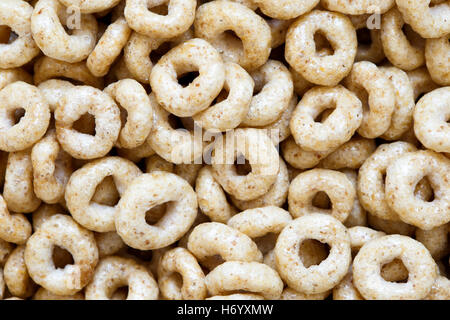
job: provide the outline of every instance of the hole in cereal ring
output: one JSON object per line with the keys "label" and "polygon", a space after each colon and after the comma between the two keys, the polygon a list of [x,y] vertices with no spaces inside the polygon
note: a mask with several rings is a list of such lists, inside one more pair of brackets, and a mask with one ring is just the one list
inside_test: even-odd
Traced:
{"label": "hole in cereal ring", "polygon": [[147,224],[152,225],[154,225],[158,223],[163,217],[166,213],[167,210],[173,202],[167,202],[158,205],[154,207],[147,211],[145,216]]}
{"label": "hole in cereal ring", "polygon": [[328,257],[330,250],[330,246],[317,240],[309,239],[302,242],[299,249],[299,255],[302,261],[303,265],[307,268],[314,265],[318,265],[324,260]]}
{"label": "hole in cereal ring", "polygon": [[14,111],[14,123],[15,125],[19,123],[25,114],[25,109],[21,108],[19,108]]}
{"label": "hole in cereal ring", "polygon": [[236,171],[236,173],[240,176],[245,176],[249,174],[252,170],[251,166],[249,162],[243,155],[239,155],[235,161],[234,163]]}
{"label": "hole in cereal ring", "polygon": [[63,268],[67,265],[69,265],[74,264],[74,260],[72,254],[71,256],[70,252],[58,246],[54,246],[52,257],[55,268],[65,269]]}
{"label": "hole in cereal ring", "polygon": [[111,300],[126,300],[127,296],[128,298],[129,287],[127,286],[121,286],[114,290],[114,291],[110,297]]}
{"label": "hole in cereal ring", "polygon": [[372,42],[370,30],[367,28],[361,28],[361,29],[356,30],[357,34],[358,43],[362,45],[370,45]]}
{"label": "hole in cereal ring", "polygon": [[186,87],[190,85],[199,75],[199,72],[197,71],[192,71],[194,72],[190,72],[182,74],[178,76],[178,82],[182,87]]}
{"label": "hole in cereal ring", "polygon": [[159,15],[163,15],[164,16],[168,15],[168,5],[166,4],[163,4],[156,6],[149,8],[148,7],[149,11],[150,11]]}
{"label": "hole in cereal ring", "polygon": [[94,136],[96,134],[95,117],[89,113],[85,113],[77,120],[73,123],[73,129],[81,133]]}
{"label": "hole in cereal ring", "polygon": [[117,205],[120,199],[120,196],[112,176],[106,176],[103,180],[97,187],[93,197],[91,201],[102,205],[113,206]]}
{"label": "hole in cereal ring", "polygon": [[390,282],[399,283],[406,283],[408,280],[409,274],[408,270],[400,259],[394,259],[393,261],[386,263],[385,264],[381,266],[381,275],[383,279]]}
{"label": "hole in cereal ring", "polygon": [[329,197],[325,192],[321,191],[314,196],[314,197],[312,201],[313,206],[321,209],[330,210],[332,209],[332,205],[331,201]]}
{"label": "hole in cereal ring", "polygon": [[319,30],[314,34],[314,38],[316,49],[316,54],[321,56],[332,55],[334,54],[334,49],[333,47],[326,36]]}

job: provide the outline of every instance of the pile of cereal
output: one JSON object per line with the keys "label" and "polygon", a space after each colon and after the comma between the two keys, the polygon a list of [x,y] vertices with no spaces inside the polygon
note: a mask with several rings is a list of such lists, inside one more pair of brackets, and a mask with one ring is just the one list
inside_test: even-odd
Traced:
{"label": "pile of cereal", "polygon": [[450,263],[450,0],[0,0],[0,299],[352,299],[450,299]]}

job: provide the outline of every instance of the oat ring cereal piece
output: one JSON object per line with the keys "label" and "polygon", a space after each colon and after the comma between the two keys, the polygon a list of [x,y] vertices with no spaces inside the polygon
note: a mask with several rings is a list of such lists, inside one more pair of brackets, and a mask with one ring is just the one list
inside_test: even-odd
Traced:
{"label": "oat ring cereal piece", "polygon": [[62,77],[63,78],[68,78],[81,83],[98,88],[103,88],[103,78],[98,78],[92,75],[87,67],[85,62],[81,62],[72,64],[67,62],[57,60],[44,56],[37,61],[34,65],[34,83],[37,85],[49,79]]}
{"label": "oat ring cereal piece", "polygon": [[439,260],[449,253],[449,240],[448,235],[450,232],[450,224],[445,224],[427,231],[425,230],[417,229],[415,234],[416,240],[421,242],[429,251],[435,260]]}
{"label": "oat ring cereal piece", "polygon": [[328,10],[335,11],[351,15],[371,14],[375,13],[379,14],[383,13],[387,11],[395,5],[395,0],[322,0],[321,5]]}
{"label": "oat ring cereal piece", "polygon": [[86,300],[110,300],[114,293],[119,287],[128,286],[129,291],[126,300],[157,300],[159,292],[157,283],[149,271],[143,266],[132,259],[124,258],[116,256],[110,256],[100,260],[95,271],[94,275],[85,292]]}
{"label": "oat ring cereal piece", "polygon": [[417,137],[424,146],[437,152],[450,152],[450,126],[448,123],[450,116],[450,87],[443,87],[432,91],[421,98],[414,109],[414,131]]}
{"label": "oat ring cereal piece", "polygon": [[104,11],[112,8],[119,4],[120,0],[91,0],[87,1],[83,0],[57,0],[67,7],[73,7],[78,9],[82,13],[88,14],[91,13],[96,13]]}
{"label": "oat ring cereal piece", "polygon": [[194,228],[188,239],[187,247],[196,257],[201,264],[210,267],[207,264],[208,258],[218,255],[225,261],[237,261],[252,262],[250,261],[262,262],[263,258],[262,254],[253,240],[245,234],[227,225],[215,222],[201,224]]}
{"label": "oat ring cereal piece", "polygon": [[[212,44],[221,53],[225,60],[237,63],[247,70],[251,70],[259,68],[267,62],[271,51],[271,31],[269,26],[266,21],[252,10],[240,4],[231,1],[217,0],[202,5],[198,8],[194,24],[196,36],[203,38]],[[239,39],[225,31],[233,31]]]}
{"label": "oat ring cereal piece", "polygon": [[417,45],[417,43],[412,43],[402,29],[405,23],[400,12],[395,7],[382,16],[381,33],[381,39],[384,51],[386,56],[393,65],[406,71],[413,70],[423,65],[425,61],[424,52],[424,48]]}
{"label": "oat ring cereal piece", "polygon": [[1,90],[8,85],[14,82],[21,81],[28,83],[33,83],[32,76],[22,68],[15,68],[13,69],[1,69],[0,72],[0,90]]}
{"label": "oat ring cereal piece", "polygon": [[[150,84],[154,92],[159,103],[168,111],[179,117],[188,117],[206,109],[220,92],[223,87],[225,79],[225,66],[218,52],[207,42],[201,39],[193,39],[187,41],[171,50],[161,58],[153,68],[150,77]],[[187,87],[183,88],[178,82],[177,77],[193,71],[198,71],[199,75]]]}
{"label": "oat ring cereal piece", "polygon": [[59,295],[55,294],[48,290],[42,287],[40,287],[34,295],[33,294],[32,300],[85,300],[84,294],[80,292],[78,292],[73,295]]}
{"label": "oat ring cereal piece", "polygon": [[0,266],[4,266],[9,255],[13,250],[14,248],[12,244],[11,243],[4,240],[3,240],[0,235]]}
{"label": "oat ring cereal piece", "polygon": [[23,214],[10,214],[4,199],[0,194],[0,239],[5,241],[14,243],[19,244],[24,244],[30,236],[32,232],[32,227],[30,223],[27,219]]}
{"label": "oat ring cereal piece", "polygon": [[237,211],[229,204],[224,191],[220,185],[215,179],[212,170],[211,166],[205,166],[200,171],[196,180],[195,190],[197,194],[199,207],[203,213],[207,216],[214,222],[226,223]]}
{"label": "oat ring cereal piece", "polygon": [[[112,98],[107,94],[97,89],[87,86],[77,86],[66,91],[61,99],[58,103],[55,113],[57,139],[65,151],[75,158],[82,159],[92,159],[104,156],[109,152],[118,138],[121,125],[120,116],[120,110]],[[80,118],[85,112],[95,117],[95,136],[77,132],[73,127],[74,122]]]}
{"label": "oat ring cereal piece", "polygon": [[[249,128],[244,129],[237,129],[229,133],[215,145],[212,156],[212,165],[215,177],[225,191],[240,200],[253,200],[267,193],[273,185],[276,180],[279,170],[279,155],[271,140],[264,130]],[[245,176],[240,176],[237,172],[233,161],[240,155],[244,156],[248,161],[251,167],[251,172]]]}
{"label": "oat ring cereal piece", "polygon": [[65,91],[66,90],[75,86],[69,81],[54,79],[50,79],[40,83],[38,86],[40,92],[49,105],[50,112],[54,112],[56,109],[58,101],[61,99]]}
{"label": "oat ring cereal piece", "polygon": [[[283,229],[278,238],[275,248],[275,253],[276,265],[281,277],[289,286],[297,291],[309,294],[317,294],[331,289],[337,285],[344,277],[347,273],[351,262],[351,256],[350,239],[346,228],[336,219],[328,215],[318,214],[308,215],[296,219]],[[310,239],[317,240],[330,246],[329,256],[318,265],[313,265],[306,269],[299,254],[299,249],[302,242]]]}
{"label": "oat ring cereal piece", "polygon": [[25,263],[24,259],[25,245],[20,245],[14,249],[9,256],[4,267],[3,274],[4,279],[10,293],[15,296],[25,298],[32,296],[36,288],[36,286],[31,279],[28,273]]}
{"label": "oat ring cereal piece", "polygon": [[[350,19],[340,13],[316,10],[313,11],[298,18],[290,27],[286,36],[286,44],[285,57],[290,66],[303,76],[306,80],[315,84],[327,86],[335,86],[350,72],[357,52],[357,38],[355,29]],[[320,56],[316,54],[316,49],[314,36],[318,31],[325,36],[335,51],[332,55]]]}
{"label": "oat ring cereal piece", "polygon": [[398,141],[393,143],[380,145],[377,149],[364,163],[361,167],[358,174],[358,195],[362,205],[367,211],[381,219],[397,221],[399,220],[397,213],[389,206],[386,200],[384,175],[386,174],[387,168],[391,165],[394,160],[407,153],[416,151],[415,146],[406,142]]}
{"label": "oat ring cereal piece", "polygon": [[[165,247],[179,240],[189,229],[192,225],[197,214],[197,197],[194,191],[187,181],[174,174],[161,171],[154,171],[156,172],[142,175],[134,179],[123,194],[121,199],[118,204],[118,211],[115,217],[115,223],[117,232],[128,246],[141,250],[151,250]],[[145,213],[154,206],[168,202],[165,215],[154,225],[148,225],[145,220]]]}
{"label": "oat ring cereal piece", "polygon": [[207,275],[205,280],[208,290],[211,295],[216,295],[223,294],[228,292],[241,290],[259,294],[265,298],[271,300],[279,298],[283,290],[283,283],[276,271],[263,263],[252,262],[228,261],[217,267]]}
{"label": "oat ring cereal piece", "polygon": [[[450,222],[450,159],[441,154],[429,150],[408,153],[397,159],[387,168],[386,183],[386,199],[390,207],[398,214],[402,221],[413,225],[425,230],[429,230],[433,228],[444,224]],[[414,196],[414,192],[417,184],[424,176],[428,179],[434,192],[434,200],[429,203]]]}
{"label": "oat ring cereal piece", "polygon": [[[31,30],[36,43],[46,56],[56,59],[71,63],[79,62],[87,58],[95,46],[98,28],[97,22],[93,15],[81,15],[79,25],[70,26],[70,15],[65,7],[57,0],[40,0],[36,3],[31,20]],[[72,31],[71,36],[66,32],[63,25],[66,25]]]}
{"label": "oat ring cereal piece", "polygon": [[404,19],[412,28],[424,38],[440,38],[450,33],[450,25],[448,22],[448,18],[450,15],[450,3],[447,1],[435,4],[434,6],[430,7],[431,0],[396,0],[396,4]]}
{"label": "oat ring cereal piece", "polygon": [[131,31],[124,17],[120,17],[111,24],[110,24],[101,37],[93,50],[90,54],[87,60],[87,66],[93,75],[99,77],[105,76],[108,72],[112,64],[119,55],[126,44],[131,33]]}
{"label": "oat ring cereal piece", "polygon": [[223,89],[216,99],[218,102],[207,109],[194,115],[193,118],[197,125],[207,130],[215,130],[224,131],[238,127],[245,119],[248,115],[253,96],[254,82],[251,76],[239,65],[232,62],[226,62],[225,67],[226,76]]}
{"label": "oat ring cereal piece", "polygon": [[[11,152],[23,150],[30,147],[44,135],[49,125],[50,117],[50,112],[49,107],[39,91],[36,87],[21,81],[10,84],[0,91],[0,150]],[[16,125],[14,114],[16,110],[21,108],[25,110],[25,114]]]}
{"label": "oat ring cereal piece", "polygon": [[290,137],[281,144],[282,152],[284,159],[292,166],[297,169],[309,169],[314,167],[319,164],[321,160],[325,158],[329,155],[335,150],[332,149],[326,152],[308,151],[305,150],[298,145],[296,143],[293,137]]}
{"label": "oat ring cereal piece", "polygon": [[[290,122],[290,128],[293,136],[298,145],[306,150],[323,152],[335,149],[344,143],[349,141],[361,124],[363,117],[362,105],[358,98],[352,92],[341,86],[331,88],[325,87],[317,87],[310,90],[303,96],[293,113]],[[328,110],[330,106],[334,108],[329,116],[322,122],[316,122],[316,118],[326,110]]]}
{"label": "oat ring cereal piece", "polygon": [[250,107],[242,125],[250,127],[267,125],[277,120],[288,107],[293,95],[293,81],[288,69],[280,61],[268,60],[266,64],[251,73],[252,76],[255,81],[255,87],[262,90],[254,96],[251,102]]}
{"label": "oat ring cereal piece", "polygon": [[[93,233],[83,228],[67,215],[56,214],[50,218],[37,230],[34,233],[27,242],[25,253],[25,262],[29,273],[31,277],[35,282],[53,293],[61,295],[72,295],[79,291],[87,285],[91,279],[96,265],[98,261],[98,251]],[[65,249],[71,253],[75,264],[66,265],[64,269],[56,269],[53,262],[52,257],[54,246],[58,246]]]}
{"label": "oat ring cereal piece", "polygon": [[255,4],[257,4],[263,13],[273,18],[278,19],[287,20],[295,18],[304,14],[310,11],[318,4],[320,0],[309,0],[305,1],[301,0],[254,0]]}
{"label": "oat ring cereal piece", "polygon": [[[166,252],[161,259],[158,268],[158,282],[161,293],[165,298],[173,300],[202,300],[206,298],[207,294],[205,280],[205,276],[195,257],[186,249],[179,247]],[[176,272],[182,277],[182,286],[177,285],[173,286],[171,284],[171,280]]]}
{"label": "oat ring cereal piece", "polygon": [[64,151],[63,151],[56,138],[55,130],[48,131],[45,137],[34,145],[31,152],[31,158],[33,169],[33,181],[34,191],[37,197],[47,203],[52,204],[60,202],[64,197],[65,188],[70,176],[72,173],[72,158]]}
{"label": "oat ring cereal piece", "polygon": [[383,134],[389,129],[396,102],[394,87],[387,77],[374,63],[364,61],[355,63],[351,73],[345,80],[345,86],[356,94],[363,104],[363,118],[362,123],[357,132],[365,138],[375,138]]}
{"label": "oat ring cereal piece", "polygon": [[[358,290],[365,299],[374,299],[391,300],[422,299],[428,294],[437,276],[437,269],[436,264],[427,249],[419,242],[408,237],[399,235],[389,235],[370,241],[362,247],[353,262],[353,280]],[[406,283],[394,283],[384,280],[380,273],[381,266],[395,259],[399,257],[408,270],[409,274],[408,279]]]}
{"label": "oat ring cereal piece", "polygon": [[261,295],[242,293],[236,293],[238,294],[224,295],[218,295],[207,298],[204,300],[246,300],[244,301],[253,300],[264,300],[264,297],[260,296]]}
{"label": "oat ring cereal piece", "polygon": [[[354,61],[369,61],[374,63],[378,63],[382,61],[385,57],[382,45],[381,38],[381,33],[379,29],[375,28],[369,30],[367,22],[370,18],[371,14],[362,14],[364,15],[349,16],[356,30],[361,30],[360,31],[363,36],[365,41],[358,43],[358,47],[356,56]],[[366,42],[370,41],[370,43]]]}
{"label": "oat ring cereal piece", "polygon": [[285,202],[287,198],[289,186],[289,179],[288,170],[286,165],[280,156],[280,167],[279,172],[275,181],[271,188],[267,192],[267,193],[256,199],[247,201],[239,200],[232,196],[230,196],[232,202],[235,206],[241,210],[245,210],[268,206],[276,206],[281,207]]}
{"label": "oat ring cereal piece", "polygon": [[[344,222],[352,211],[356,195],[356,191],[354,186],[344,173],[336,171],[324,169],[313,169],[299,174],[291,183],[289,187],[288,201],[289,205],[289,211],[293,217],[299,217],[305,215],[320,213],[329,214],[341,222]],[[325,192],[330,199],[332,204],[331,209],[321,209],[313,205],[313,200],[319,191]]]}
{"label": "oat ring cereal piece", "polygon": [[145,90],[140,83],[132,79],[124,79],[109,85],[103,91],[107,93],[117,102],[117,104],[128,112],[126,122],[120,132],[116,145],[121,148],[127,148],[129,149],[137,147],[143,144],[147,138],[152,128],[153,122],[153,110],[148,96]]}
{"label": "oat ring cereal piece", "polygon": [[113,207],[92,202],[97,187],[107,176],[112,176],[120,196],[123,195],[126,189],[134,179],[141,174],[140,170],[135,164],[128,160],[118,157],[106,157],[101,159],[90,162],[72,174],[66,187],[65,198],[67,206],[73,217],[76,221],[89,230],[100,232],[107,232],[115,230],[115,217],[118,211],[118,207]]}
{"label": "oat ring cereal piece", "polygon": [[393,140],[400,139],[408,130],[412,128],[413,120],[413,115],[415,106],[414,93],[414,89],[405,71],[395,67],[380,67],[381,72],[385,74],[393,84],[396,102],[394,112],[392,116],[390,127],[389,126],[388,130],[380,137],[387,140]]}
{"label": "oat ring cereal piece", "polygon": [[41,202],[41,200],[35,194],[33,186],[33,171],[31,155],[31,150],[27,148],[27,150],[9,153],[5,176],[5,181],[3,189],[3,196],[7,204],[10,211],[24,213],[28,213],[32,212],[38,208]]}
{"label": "oat ring cereal piece", "polygon": [[247,235],[252,238],[262,237],[269,233],[279,234],[284,227],[292,221],[291,215],[285,210],[281,208],[273,206],[267,206],[258,208],[246,210],[232,217],[227,223],[231,227]]}
{"label": "oat ring cereal piece", "polygon": [[[149,37],[158,38],[173,38],[187,31],[192,24],[195,18],[197,1],[193,0],[126,0],[126,4],[124,14],[129,26],[134,30]],[[162,5],[168,5],[168,11],[167,15],[158,14],[149,10]]]}
{"label": "oat ring cereal piece", "polygon": [[170,123],[170,114],[157,103],[154,93],[149,95],[150,103],[154,112],[153,114],[154,120],[153,127],[147,140],[150,147],[161,157],[167,161],[176,164],[185,164],[192,163],[202,157],[202,141],[194,136],[194,133],[185,129],[173,129]]}
{"label": "oat ring cereal piece", "polygon": [[6,42],[6,44],[2,42],[0,44],[0,68],[5,69],[19,67],[27,63],[39,54],[39,49],[34,40],[31,34],[31,16],[33,11],[33,7],[24,1],[18,0],[2,0],[0,3],[0,25],[10,27],[12,31],[16,33],[18,37],[14,42],[10,43]]}
{"label": "oat ring cereal piece", "polygon": [[450,86],[450,43],[449,45],[450,32],[449,35],[436,39],[427,39],[426,41],[425,52],[426,64],[431,76],[433,81],[443,86]]}

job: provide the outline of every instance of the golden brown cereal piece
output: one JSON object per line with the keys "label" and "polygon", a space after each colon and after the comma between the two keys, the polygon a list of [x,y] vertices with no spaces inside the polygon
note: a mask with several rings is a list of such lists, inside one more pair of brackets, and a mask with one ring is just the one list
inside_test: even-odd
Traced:
{"label": "golden brown cereal piece", "polygon": [[373,228],[384,232],[387,234],[398,234],[408,236],[412,236],[416,229],[414,226],[405,223],[401,221],[397,221],[387,220],[382,219],[368,213],[367,215],[368,225]]}
{"label": "golden brown cereal piece", "polygon": [[435,6],[430,7],[431,0],[396,0],[396,2],[398,9],[402,14],[405,21],[412,26],[412,28],[424,38],[439,38],[450,33],[450,25],[448,22],[448,18],[450,14],[450,3],[447,1],[433,5]]}
{"label": "golden brown cereal piece", "polygon": [[374,139],[369,139],[363,138],[359,136],[353,136],[352,139],[342,145],[332,153],[323,160],[321,162],[321,167],[328,169],[336,170],[341,169],[347,168],[354,169],[359,169],[375,150],[376,146]]}
{"label": "golden brown cereal piece", "polygon": [[[32,279],[38,284],[58,295],[72,295],[81,290],[91,279],[96,265],[98,261],[98,251],[93,233],[83,228],[68,216],[57,214],[48,219],[30,238],[27,243],[25,251],[25,262],[29,273]],[[55,268],[52,258],[53,247],[57,245],[69,251],[73,255],[74,264],[70,264],[61,270]]]}
{"label": "golden brown cereal piece", "polygon": [[34,145],[31,152],[31,157],[33,173],[33,181],[34,191],[37,197],[47,203],[52,204],[57,203],[63,200],[66,185],[72,172],[72,158],[64,151],[62,149],[57,140],[55,131],[53,129],[46,132],[46,136]]}
{"label": "golden brown cereal piece", "polygon": [[[320,214],[313,214],[300,217],[296,219],[283,229],[278,238],[275,250],[276,265],[282,279],[293,289],[297,291],[309,294],[315,294],[324,292],[331,289],[339,283],[346,274],[351,262],[351,258],[350,239],[345,227],[337,220],[331,216]],[[308,268],[304,265],[298,253],[302,242],[310,239],[314,239],[327,244],[331,247],[328,257],[317,266],[313,266]]]}
{"label": "golden brown cereal piece", "polygon": [[[158,38],[173,38],[187,31],[192,24],[194,20],[196,12],[196,0],[127,0],[124,13],[129,26],[134,30],[149,37]],[[149,10],[162,5],[167,5],[168,10],[167,14],[160,14]]]}
{"label": "golden brown cereal piece", "polygon": [[201,224],[194,228],[193,232],[189,235],[188,248],[196,257],[201,265],[208,267],[212,267],[208,263],[212,259],[206,259],[216,256],[220,256],[221,260],[230,261],[239,261],[250,262],[252,261],[261,262],[263,258],[262,254],[252,239],[243,233],[224,224],[213,222]]}
{"label": "golden brown cereal piece", "polygon": [[[385,299],[389,300],[396,299],[422,299],[429,293],[434,282],[437,276],[436,265],[428,250],[419,242],[407,237],[399,235],[392,235],[379,238],[369,242],[362,247],[353,262],[353,276],[354,282],[358,290],[365,299]],[[384,280],[380,273],[380,266],[384,263],[391,261],[396,258],[400,258],[410,273],[406,283],[394,283]]]}
{"label": "golden brown cereal piece", "polygon": [[214,222],[226,223],[237,211],[229,204],[224,191],[220,185],[215,179],[212,170],[210,166],[205,166],[200,171],[196,181],[195,189],[198,199],[198,203],[200,210]]}
{"label": "golden brown cereal piece", "polygon": [[414,93],[414,100],[416,101],[422,94],[427,93],[434,90],[434,89],[438,88],[438,84],[434,83],[426,67],[422,67],[412,71],[407,72],[407,74],[413,87]]}
{"label": "golden brown cereal piece", "polygon": [[[37,87],[33,86],[21,81],[10,84],[0,91],[0,150],[11,152],[20,151],[30,147],[44,135],[49,125],[50,117],[50,112],[48,104],[40,93]],[[16,125],[15,112],[18,109],[25,109],[25,114]]]}
{"label": "golden brown cereal piece", "polygon": [[[211,43],[222,55],[225,61],[229,61],[237,63],[247,70],[252,70],[262,66],[267,62],[271,49],[271,31],[269,26],[266,21],[252,10],[238,3],[230,1],[217,0],[201,5],[197,10],[194,24],[196,36],[204,39]],[[235,35],[225,32],[229,30],[233,31]]]}
{"label": "golden brown cereal piece", "polygon": [[447,121],[450,116],[450,87],[444,87],[432,91],[421,98],[414,109],[414,131],[417,137],[424,146],[437,152],[450,152],[450,126]]}
{"label": "golden brown cereal piece", "polygon": [[103,88],[103,79],[93,76],[89,70],[84,62],[74,63],[70,63],[53,59],[49,57],[44,56],[39,59],[34,65],[34,83],[37,85],[49,79],[61,77],[67,78],[98,88]]}
{"label": "golden brown cereal piece", "polygon": [[250,75],[241,67],[237,64],[230,62],[225,64],[225,70],[226,74],[224,86],[221,92],[216,98],[217,102],[204,111],[197,113],[193,118],[195,123],[206,130],[215,130],[224,131],[236,128],[248,117],[249,109],[253,103],[254,98],[253,96],[254,82]]}
{"label": "golden brown cereal piece", "polygon": [[217,267],[207,275],[205,280],[209,293],[213,295],[223,294],[232,291],[242,290],[254,293],[261,294],[264,298],[273,300],[279,298],[283,289],[283,283],[276,271],[264,264],[256,262],[250,262],[228,261]]}
{"label": "golden brown cereal piece", "polygon": [[139,82],[131,79],[125,79],[114,83],[105,88],[104,92],[108,93],[117,103],[122,108],[126,110],[126,121],[121,130],[116,145],[117,147],[131,149],[139,146],[143,144],[149,135],[153,124],[153,110],[148,96],[145,90]]}
{"label": "golden brown cereal piece", "polygon": [[393,8],[382,16],[381,33],[381,38],[384,52],[391,63],[398,68],[409,71],[419,68],[425,63],[424,48],[424,40],[419,36],[413,34],[406,29],[406,34],[402,29],[405,23],[401,14],[397,8]]}
{"label": "golden brown cereal piece", "polygon": [[[161,259],[158,269],[158,283],[163,297],[172,300],[202,300],[206,297],[207,293],[205,281],[205,276],[195,257],[187,250],[183,248],[175,248],[165,253]],[[178,285],[177,276],[181,276],[182,282],[182,286]]]}
{"label": "golden brown cereal piece", "polygon": [[10,214],[7,207],[4,197],[0,196],[0,238],[5,241],[20,244],[24,244],[30,236],[32,232],[31,225],[27,219],[23,214]]}
{"label": "golden brown cereal piece", "polygon": [[0,68],[5,69],[20,67],[30,61],[39,54],[39,49],[34,40],[31,34],[31,16],[33,11],[33,7],[24,1],[18,0],[2,0],[0,3],[0,25],[11,27],[9,28],[19,36],[16,40],[10,43],[3,44],[3,41],[0,45]]}
{"label": "golden brown cereal piece", "polygon": [[345,80],[346,87],[355,93],[361,101],[363,105],[363,118],[362,123],[357,132],[365,138],[375,138],[385,133],[389,128],[394,110],[396,101],[394,87],[387,77],[374,63],[364,61],[355,63],[351,73]]}
{"label": "golden brown cereal piece", "polygon": [[[352,65],[356,55],[357,47],[357,39],[355,30],[349,18],[339,13],[318,10],[314,10],[298,18],[289,28],[286,38],[286,49],[285,53],[286,59],[291,67],[308,81],[318,85],[331,86],[335,86],[351,71]],[[317,31],[326,36],[334,50],[334,54],[320,57],[316,53],[314,35]]]}
{"label": "golden brown cereal piece", "polygon": [[450,52],[449,35],[440,38],[436,39],[427,39],[425,49],[425,55],[427,67],[433,80],[437,83],[443,86],[450,86]]}
{"label": "golden brown cereal piece", "polygon": [[[197,214],[197,197],[191,186],[183,179],[171,173],[160,171],[141,175],[133,180],[126,190],[118,204],[118,211],[115,217],[115,223],[117,231],[126,244],[134,248],[142,250],[148,250],[162,248],[167,246],[179,240],[189,229],[192,225]],[[145,212],[155,206],[169,201],[165,215],[155,225],[148,225],[145,221]]]}
{"label": "golden brown cereal piece", "polygon": [[376,151],[366,160],[360,169],[358,175],[358,196],[362,205],[367,211],[381,219],[398,221],[399,218],[397,214],[388,204],[386,200],[385,187],[385,177],[387,169],[396,159],[409,152],[413,152],[417,150],[413,145],[405,142],[398,141],[390,144],[384,144],[378,147]]}
{"label": "golden brown cereal piece", "polygon": [[42,287],[37,290],[37,292],[33,295],[32,299],[35,300],[85,300],[84,295],[83,293],[79,292],[76,293],[72,295],[59,295],[55,294],[48,290]]}
{"label": "golden brown cereal piece", "polygon": [[[406,154],[398,158],[387,168],[386,181],[386,199],[388,204],[399,216],[401,220],[425,230],[429,230],[435,227],[448,223],[450,220],[450,160],[443,155],[429,150],[423,151],[424,150]],[[417,183],[425,177],[428,179],[434,192],[434,201],[428,202],[416,197],[414,193]]]}
{"label": "golden brown cereal piece", "polygon": [[115,60],[120,54],[126,44],[131,33],[131,31],[124,17],[121,17],[108,26],[106,30],[87,59],[87,66],[93,75],[99,77],[105,76],[108,73],[109,69]]}
{"label": "golden brown cereal piece", "polygon": [[[109,152],[118,138],[121,124],[120,121],[120,110],[114,101],[109,95],[89,86],[78,86],[65,91],[63,96],[57,105],[55,113],[56,127],[57,138],[64,150],[75,158],[84,159],[92,159],[104,156]],[[74,122],[80,118],[84,113],[89,113],[96,118],[95,136],[93,136],[76,131],[73,127]]]}
{"label": "golden brown cereal piece", "polygon": [[32,296],[36,288],[36,286],[29,276],[25,263],[24,258],[25,245],[22,245],[15,248],[14,250],[9,256],[4,266],[3,274],[4,280],[7,286],[10,293],[15,296],[22,298],[26,298]]}
{"label": "golden brown cereal piece", "polygon": [[67,206],[74,219],[84,227],[90,230],[100,232],[107,232],[115,230],[115,217],[119,210],[119,206],[109,206],[91,202],[98,186],[106,177],[112,176],[120,196],[124,194],[127,188],[133,181],[137,177],[142,173],[138,167],[130,161],[119,157],[107,157],[90,162],[72,174],[66,187],[65,198]]}
{"label": "golden brown cereal piece", "polygon": [[23,69],[21,68],[15,68],[13,69],[1,69],[0,72],[0,90],[7,86],[8,85],[14,82],[21,81],[29,83],[32,83],[32,76]]}
{"label": "golden brown cereal piece", "polygon": [[[40,0],[36,3],[31,20],[31,30],[36,43],[46,56],[70,63],[74,63],[79,62],[87,58],[95,46],[98,29],[97,20],[91,15],[84,14],[79,17],[79,25],[71,21],[70,13],[59,0]],[[63,25],[67,26],[71,31],[70,35],[66,32]]]}
{"label": "golden brown cereal piece", "polygon": [[[288,201],[289,205],[289,211],[293,217],[299,217],[318,213],[329,214],[335,218],[342,222],[346,220],[353,208],[356,192],[354,186],[344,173],[336,171],[324,169],[313,169],[299,174],[291,183],[289,187]],[[330,209],[321,209],[313,205],[313,199],[319,191],[325,192],[329,197],[332,204]]]}
{"label": "golden brown cereal piece", "polygon": [[133,260],[115,256],[111,256],[102,259],[98,264],[91,282],[85,289],[86,300],[109,300],[117,289],[123,286],[128,286],[128,294],[126,297],[127,300],[157,300],[159,291],[158,286],[150,272],[143,266]]}
{"label": "golden brown cereal piece", "polygon": [[9,255],[13,250],[14,248],[11,243],[8,242],[0,238],[0,267],[3,267]]}
{"label": "golden brown cereal piece", "polygon": [[[298,145],[306,150],[313,151],[324,152],[335,149],[344,143],[350,140],[353,135],[360,125],[363,119],[363,112],[361,103],[353,93],[341,86],[332,88],[324,87],[316,87],[308,91],[302,98],[293,113],[290,123],[290,128],[293,136]],[[330,109],[330,105],[335,107],[331,109],[331,114],[324,121],[320,122],[318,118],[324,111]]]}
{"label": "golden brown cereal piece", "polygon": [[104,233],[95,233],[95,238],[97,245],[99,253],[99,257],[102,258],[115,254],[121,250],[126,246],[120,237],[116,232],[108,232]]}

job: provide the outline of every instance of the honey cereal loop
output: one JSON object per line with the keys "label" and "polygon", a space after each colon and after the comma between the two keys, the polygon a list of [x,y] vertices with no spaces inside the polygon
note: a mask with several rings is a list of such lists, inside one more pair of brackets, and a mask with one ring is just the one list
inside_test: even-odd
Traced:
{"label": "honey cereal loop", "polygon": [[82,0],[58,0],[67,7],[74,7],[79,9],[83,13],[96,13],[104,11],[112,8],[119,4],[121,0],[92,0],[88,1]]}
{"label": "honey cereal loop", "polygon": [[32,232],[32,227],[30,223],[24,215],[19,213],[15,214],[11,214],[8,209],[4,199],[0,194],[0,238],[5,241],[18,244],[24,244],[30,236]]}
{"label": "honey cereal loop", "polygon": [[379,14],[383,13],[387,11],[395,5],[395,0],[322,0],[321,5],[325,7],[327,10],[340,12],[351,15],[372,14],[374,13]]}
{"label": "honey cereal loop", "polygon": [[318,4],[320,0],[309,0],[305,1],[299,0],[253,0],[259,7],[263,13],[273,18],[278,19],[287,20],[295,18],[304,14],[310,11]]}
{"label": "honey cereal loop", "polygon": [[443,86],[450,86],[450,48],[449,39],[450,35],[449,35],[436,39],[427,39],[425,49],[425,54],[426,64],[431,76],[433,81]]}
{"label": "honey cereal loop", "polygon": [[9,255],[8,259],[5,264],[3,272],[3,276],[8,289],[11,294],[18,297],[22,298],[26,298],[32,296],[36,288],[36,286],[31,279],[28,273],[27,268],[25,264],[24,257],[25,247],[26,246],[22,245],[15,248],[13,252]]}

